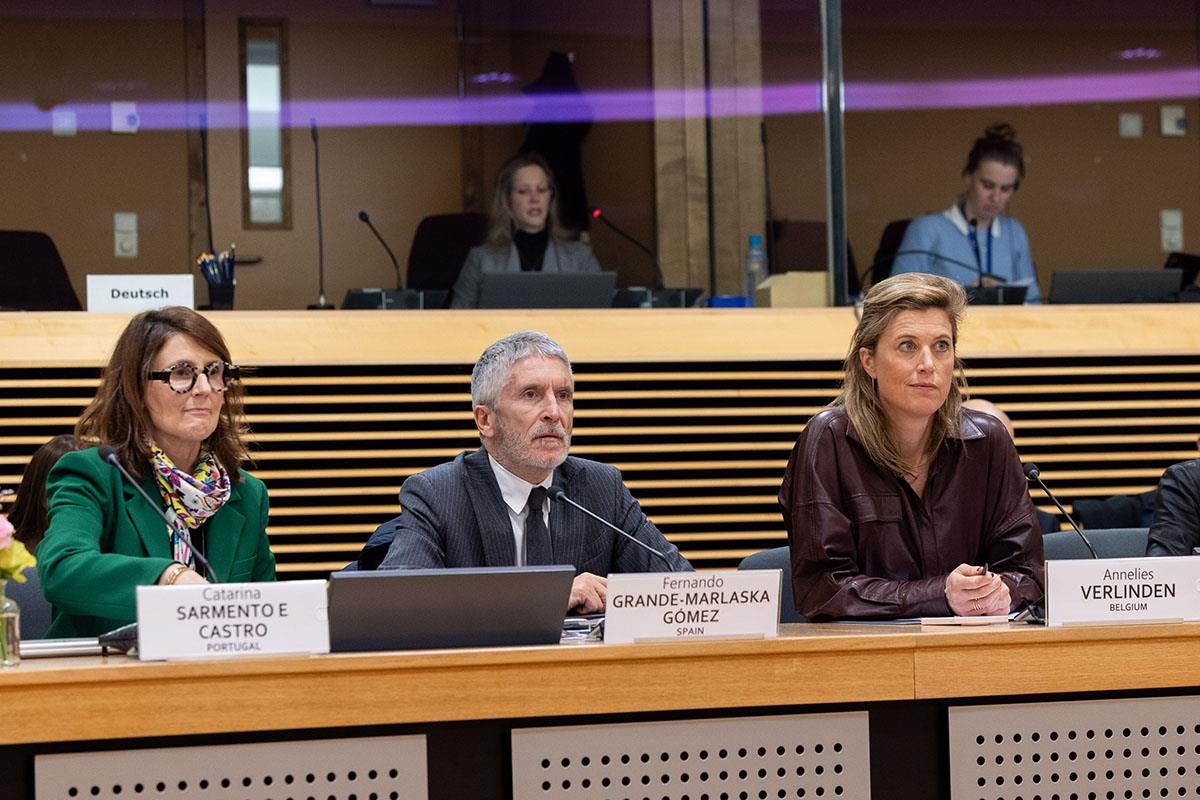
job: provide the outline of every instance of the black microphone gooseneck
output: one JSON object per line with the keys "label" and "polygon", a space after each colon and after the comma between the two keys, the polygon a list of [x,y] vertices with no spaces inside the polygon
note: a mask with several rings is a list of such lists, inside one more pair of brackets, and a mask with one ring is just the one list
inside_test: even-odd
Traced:
{"label": "black microphone gooseneck", "polygon": [[665,288],[665,281],[662,269],[657,256],[647,247],[630,234],[617,226],[606,216],[600,207],[590,207],[590,214],[594,219],[598,219],[614,232],[634,245],[650,259],[654,267],[657,284],[655,288]]}
{"label": "black microphone gooseneck", "polygon": [[908,249],[898,251],[871,264],[859,274],[859,283],[862,287],[869,276],[873,281],[874,272],[881,267],[888,265],[901,256],[916,255],[932,256],[940,261],[967,269],[978,276],[982,277],[984,273],[977,265],[950,258],[936,251],[919,249]]}
{"label": "black microphone gooseneck", "polygon": [[368,214],[365,210],[358,211],[358,218],[367,225],[383,247],[389,256],[393,264],[396,277],[396,286],[397,290],[404,290],[403,280],[399,263],[394,253],[382,236],[372,223]]}
{"label": "black microphone gooseneck", "polygon": [[311,118],[310,123],[310,131],[314,149],[315,198],[316,202],[317,230],[318,238],[319,294],[317,303],[306,306],[311,310],[326,310],[335,308],[326,301],[324,277],[324,256],[320,180],[320,168],[318,130],[315,118]]}
{"label": "black microphone gooseneck", "polygon": [[1040,470],[1035,464],[1029,463],[1023,466],[1024,472],[1028,480],[1035,481],[1045,493],[1055,504],[1070,524],[1075,532],[1083,542],[1094,560],[1100,558],[1093,546],[1071,516],[1042,480],[1040,476]]}
{"label": "black microphone gooseneck", "polygon": [[624,537],[646,551],[657,557],[666,565],[667,571],[672,572],[676,571],[672,564],[663,553],[647,544],[628,532],[606,520],[568,497],[560,486],[552,485],[548,493],[550,499],[570,505]]}
{"label": "black microphone gooseneck", "polygon": [[98,448],[98,454],[101,459],[118,469],[123,477],[166,523],[173,530],[177,531],[198,563],[203,566],[210,582],[215,583],[219,582],[215,572],[205,557],[194,547],[185,526],[176,524],[179,516],[170,508],[163,509],[143,489],[121,463],[116,451],[110,445],[103,445]]}

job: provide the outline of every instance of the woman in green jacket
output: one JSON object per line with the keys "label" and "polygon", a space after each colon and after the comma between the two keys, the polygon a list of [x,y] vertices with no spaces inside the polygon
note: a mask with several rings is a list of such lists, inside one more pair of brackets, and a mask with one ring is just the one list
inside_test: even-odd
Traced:
{"label": "woman in green jacket", "polygon": [[[138,585],[201,584],[208,578],[222,582],[265,581],[275,578],[275,563],[267,539],[268,499],[263,483],[239,468],[246,459],[240,375],[218,330],[205,318],[187,308],[171,307],[137,314],[120,336],[94,398],[77,423],[75,434],[83,442],[102,446],[65,454],[52,470],[46,488],[50,524],[37,551],[43,593],[55,608],[48,638],[94,636],[135,620],[135,590]],[[149,504],[106,458],[111,453],[155,501]]]}

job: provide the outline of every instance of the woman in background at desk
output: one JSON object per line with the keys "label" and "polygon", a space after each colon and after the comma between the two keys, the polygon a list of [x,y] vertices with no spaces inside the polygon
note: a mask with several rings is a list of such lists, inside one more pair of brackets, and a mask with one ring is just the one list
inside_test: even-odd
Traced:
{"label": "woman in background at desk", "polygon": [[917,217],[908,226],[890,274],[922,272],[946,276],[965,286],[993,286],[1001,284],[1027,286],[1026,302],[1040,303],[1040,294],[1026,233],[1020,222],[1004,215],[1009,202],[1025,176],[1023,149],[1016,139],[1015,130],[1005,123],[987,127],[984,136],[975,140],[962,174],[966,184],[964,192],[952,206],[944,212]]}
{"label": "woman in background at desk", "polygon": [[1001,423],[987,414],[961,410],[960,362],[956,358],[957,327],[965,305],[964,289],[948,279],[923,273],[889,277],[870,289],[845,362],[843,389],[836,400],[809,421],[791,455],[779,497],[789,537],[797,612],[809,618],[891,618],[957,615],[1002,615],[1041,598],[1043,591],[1042,539],[1018,454]]}
{"label": "woman in background at desk", "polygon": [[47,486],[49,526],[37,552],[43,592],[55,609],[48,638],[95,636],[135,620],[135,588],[140,585],[203,584],[206,560],[219,580],[233,582],[274,580],[275,562],[266,537],[268,502],[264,484],[239,468],[246,458],[239,372],[218,329],[190,308],[174,307],[140,313],[126,326],[101,377],[97,393],[76,424],[76,436],[85,443],[106,445],[152,499],[153,507],[95,447],[64,454],[51,471]]}
{"label": "woman in background at desk", "polygon": [[451,308],[478,308],[480,301],[480,287],[483,273],[532,271],[581,273],[602,271],[589,245],[572,239],[570,232],[559,226],[554,178],[543,158],[535,153],[525,153],[510,159],[497,176],[487,242],[471,250],[453,287]]}

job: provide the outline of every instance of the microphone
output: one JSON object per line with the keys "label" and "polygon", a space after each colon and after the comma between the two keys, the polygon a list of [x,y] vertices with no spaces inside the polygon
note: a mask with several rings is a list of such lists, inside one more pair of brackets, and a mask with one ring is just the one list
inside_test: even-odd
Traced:
{"label": "microphone", "polygon": [[382,236],[372,223],[368,214],[365,210],[358,211],[358,218],[367,225],[383,247],[389,256],[393,264],[397,282],[396,285],[397,290],[403,290],[404,286],[399,263],[394,253]]}
{"label": "microphone", "polygon": [[1030,463],[1022,465],[1027,480],[1035,481],[1045,493],[1055,504],[1070,524],[1075,532],[1083,542],[1094,560],[1099,558],[1093,546],[1073,519],[1066,511],[1063,506],[1041,479],[1039,469],[1035,464]]}
{"label": "microphone", "polygon": [[219,582],[215,572],[207,560],[193,545],[185,525],[177,525],[178,515],[169,507],[164,509],[150,497],[121,463],[115,449],[108,445],[101,445],[98,449],[98,456],[104,461],[117,468],[123,477],[166,523],[172,530],[176,529],[198,563],[202,565],[211,583]]}
{"label": "microphone", "polygon": [[[859,276],[859,285],[864,286],[868,277],[872,278],[876,270],[886,265],[890,265],[896,259],[902,256],[917,255],[931,256],[942,262],[968,270],[980,279],[980,283],[976,286],[966,287],[969,302],[973,302],[985,304],[995,304],[1000,301],[987,290],[1002,290],[1009,285],[992,274],[984,272],[978,265],[969,263],[948,257],[937,251],[918,249],[907,249],[898,251],[873,263],[861,272]],[[992,286],[982,286],[982,279],[985,275],[994,279],[999,282]]]}
{"label": "microphone", "polygon": [[605,215],[600,207],[593,206],[589,208],[589,212],[593,219],[599,220],[620,236],[633,244],[649,258],[654,266],[657,284],[655,288],[665,288],[665,281],[661,266],[655,254],[643,244],[631,235],[617,226]]}
{"label": "microphone", "polygon": [[318,130],[315,118],[310,118],[310,132],[314,148],[314,165],[316,212],[317,220],[319,279],[319,294],[317,303],[308,305],[307,308],[311,310],[323,310],[334,309],[333,305],[327,303],[325,293],[323,231],[321,206],[320,173]]}
{"label": "microphone", "polygon": [[550,499],[567,504],[579,510],[588,516],[624,537],[646,551],[660,559],[666,566],[668,572],[676,571],[674,567],[663,553],[643,542],[621,528],[616,526],[568,497],[560,485],[552,485],[548,492]]}

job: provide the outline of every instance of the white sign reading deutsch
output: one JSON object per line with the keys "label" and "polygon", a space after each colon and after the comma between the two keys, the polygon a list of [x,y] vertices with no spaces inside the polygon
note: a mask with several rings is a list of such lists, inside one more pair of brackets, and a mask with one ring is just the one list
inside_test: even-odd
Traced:
{"label": "white sign reading deutsch", "polygon": [[1046,562],[1046,608],[1048,625],[1124,622],[1157,622],[1173,620],[1200,621],[1200,557],[1143,557],[1115,559],[1050,560]]}
{"label": "white sign reading deutsch", "polygon": [[91,312],[137,312],[169,306],[180,306],[194,308],[194,290],[193,279],[190,274],[147,275],[143,274],[97,275],[88,274],[87,279],[87,310]]}
{"label": "white sign reading deutsch", "polygon": [[138,628],[138,656],[143,660],[296,653],[326,653],[330,650],[327,611],[327,592],[324,580],[305,580],[274,583],[237,583],[181,586],[139,586],[136,593]]}
{"label": "white sign reading deutsch", "polygon": [[608,577],[604,641],[608,643],[624,643],[702,638],[770,638],[778,635],[781,570],[748,570],[732,572],[614,574]]}

